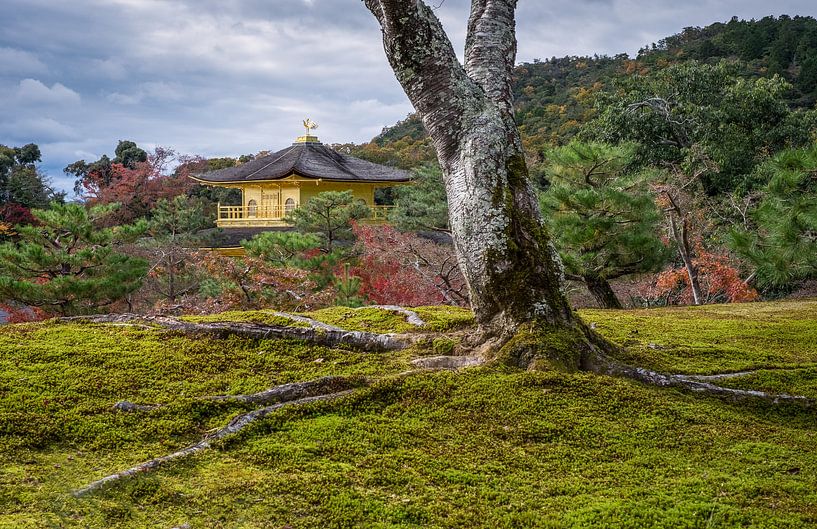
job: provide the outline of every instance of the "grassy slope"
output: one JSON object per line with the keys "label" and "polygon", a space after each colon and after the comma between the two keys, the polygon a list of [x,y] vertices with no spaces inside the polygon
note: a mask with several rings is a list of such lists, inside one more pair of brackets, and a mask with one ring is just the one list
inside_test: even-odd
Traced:
{"label": "grassy slope", "polygon": [[[583,374],[530,373],[494,368],[422,375],[384,382],[346,400],[282,412],[204,454],[79,501],[67,492],[100,476],[192,442],[243,409],[234,405],[195,402],[194,396],[255,391],[279,383],[330,374],[387,374],[405,370],[409,356],[427,351],[372,355],[307,346],[292,342],[186,339],[168,333],[130,328],[47,324],[7,327],[0,330],[0,527],[172,527],[187,522],[193,528],[332,527],[801,527],[817,524],[817,419],[814,412],[736,405],[672,390],[649,388],[633,382]],[[817,301],[644,311],[584,311],[601,332],[630,347],[627,359],[670,371],[708,373],[756,367],[806,366],[798,371],[766,371],[752,377],[772,390],[817,394]],[[379,314],[369,322],[353,313],[334,311],[312,315],[332,323],[380,329],[401,323],[400,316]],[[172,405],[146,414],[120,414],[109,409],[119,399]],[[443,326],[446,316],[430,309],[426,314]],[[745,377],[728,381],[732,385],[748,384]]]}

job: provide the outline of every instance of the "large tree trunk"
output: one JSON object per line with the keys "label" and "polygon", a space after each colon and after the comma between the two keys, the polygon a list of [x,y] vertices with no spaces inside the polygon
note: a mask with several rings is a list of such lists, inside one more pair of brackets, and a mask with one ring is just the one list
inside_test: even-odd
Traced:
{"label": "large tree trunk", "polygon": [[616,309],[621,309],[622,306],[618,298],[612,289],[607,279],[596,275],[587,275],[582,278],[593,296],[601,308]]}
{"label": "large tree trunk", "polygon": [[363,0],[382,26],[385,51],[397,77],[420,116],[435,146],[442,169],[448,198],[452,234],[458,259],[470,292],[470,298],[477,320],[485,331],[508,336],[526,322],[573,328],[582,326],[574,316],[562,291],[562,265],[544,228],[536,197],[531,186],[518,131],[514,120],[511,81],[516,49],[515,30],[515,0],[473,0],[466,44],[465,66],[459,63],[451,44],[434,12],[422,0]]}

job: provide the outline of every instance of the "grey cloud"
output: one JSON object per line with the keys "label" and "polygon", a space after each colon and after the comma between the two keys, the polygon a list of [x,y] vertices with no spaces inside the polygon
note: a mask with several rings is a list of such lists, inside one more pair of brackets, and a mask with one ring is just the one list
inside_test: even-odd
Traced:
{"label": "grey cloud", "polygon": [[[26,78],[26,88],[41,99],[0,108],[0,143],[38,142],[43,148],[44,166],[59,184],[71,188],[60,169],[74,160],[112,152],[117,140],[128,138],[145,145],[159,144],[187,154],[234,155],[284,147],[300,132],[300,120],[308,115],[321,123],[320,137],[327,142],[365,141],[412,110],[386,61],[377,24],[359,0],[76,0],[67,3],[50,0],[4,0],[4,28],[0,38],[0,91],[15,97]],[[633,53],[640,47],[691,25],[704,25],[736,15],[746,18],[780,13],[817,15],[812,0],[780,0],[773,13],[759,0],[692,0],[685,2],[655,0],[520,0],[518,21],[519,61],[563,55]],[[445,0],[436,11],[461,55],[470,1]]]}
{"label": "grey cloud", "polygon": [[14,71],[21,75],[28,74],[39,74],[48,72],[48,67],[33,53],[9,47],[0,47],[0,71]]}
{"label": "grey cloud", "polygon": [[51,105],[49,104],[68,105],[78,104],[81,99],[78,93],[58,82],[49,87],[35,79],[27,78],[20,81],[17,90],[17,100],[25,103]]}
{"label": "grey cloud", "polygon": [[8,143],[16,144],[29,143],[33,137],[46,144],[56,142],[75,140],[79,138],[78,132],[71,126],[60,122],[54,119],[46,117],[41,117],[37,118],[26,118],[0,124],[0,136],[12,140]]}

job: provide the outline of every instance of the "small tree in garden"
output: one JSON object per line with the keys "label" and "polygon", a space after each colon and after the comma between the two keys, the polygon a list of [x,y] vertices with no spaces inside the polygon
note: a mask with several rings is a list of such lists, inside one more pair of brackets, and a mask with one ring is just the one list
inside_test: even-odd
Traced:
{"label": "small tree in garden", "polygon": [[364,304],[364,300],[360,297],[361,283],[361,278],[350,274],[350,265],[345,262],[341,276],[335,278],[334,284],[337,294],[335,300],[335,304],[340,306],[359,307]]}
{"label": "small tree in garden", "polygon": [[12,226],[34,224],[36,221],[31,212],[31,210],[17,203],[7,203],[0,207],[0,221]]}
{"label": "small tree in garden", "polygon": [[88,209],[80,205],[52,203],[50,210],[33,210],[37,225],[19,227],[19,241],[0,245],[0,297],[31,306],[40,307],[47,312],[65,315],[90,312],[120,300],[139,287],[147,270],[147,262],[117,251],[117,245],[135,240],[145,229],[144,223],[113,228],[101,228],[100,223],[117,208],[113,205],[101,206]]}
{"label": "small tree in garden", "polygon": [[464,306],[468,304],[467,289],[452,247],[436,243],[411,233],[402,233],[389,226],[368,226],[356,225],[355,230],[361,249],[360,264],[353,272],[361,278],[361,294],[375,303],[411,306],[447,304]]}
{"label": "small tree in garden", "polygon": [[225,256],[213,251],[204,251],[199,254],[199,266],[206,276],[201,282],[199,293],[205,300],[199,308],[205,311],[221,311],[231,309],[250,309],[268,307],[273,307],[283,310],[308,310],[324,307],[332,304],[333,294],[325,291],[314,292],[315,285],[309,278],[308,272],[295,268],[270,266],[261,259],[249,256],[238,258]]}
{"label": "small tree in garden", "polygon": [[214,252],[201,252],[201,267],[207,277],[202,282],[201,294],[217,303],[221,309],[229,307],[250,308],[270,306],[282,309],[307,310],[331,305],[335,297],[335,272],[339,259],[338,253],[323,254],[320,250],[323,241],[318,235],[295,232],[271,232],[262,233],[242,243],[247,255],[240,258],[227,257]]}
{"label": "small tree in garden", "polygon": [[314,234],[305,234],[293,231],[283,232],[269,231],[257,235],[250,240],[241,242],[249,256],[261,258],[272,266],[281,267],[297,267],[307,259],[306,254],[311,254],[321,246],[321,238]]}
{"label": "small tree in garden", "polygon": [[200,275],[193,262],[193,256],[196,252],[195,248],[203,242],[198,232],[210,225],[211,221],[205,216],[201,202],[184,196],[178,196],[171,200],[163,199],[158,201],[152,213],[152,217],[148,224],[147,233],[150,237],[144,241],[142,246],[150,263],[150,269],[147,282],[148,288],[165,300],[174,302],[180,297],[191,293],[199,289]]}
{"label": "small tree in garden", "polygon": [[330,253],[334,250],[338,240],[349,239],[353,236],[351,225],[353,221],[366,218],[371,214],[367,205],[355,197],[351,191],[344,191],[340,192],[330,191],[318,194],[290,213],[289,219],[298,231],[317,234],[323,239],[323,251]]}
{"label": "small tree in garden", "polygon": [[[694,264],[699,273],[700,304],[723,302],[745,302],[754,301],[759,298],[759,293],[742,279],[739,272],[730,262],[728,256],[708,252],[699,247],[694,258]],[[665,271],[658,275],[655,285],[646,297],[655,300],[661,300],[663,304],[689,304],[693,302],[693,292],[687,270],[683,267]]]}
{"label": "small tree in garden", "polygon": [[756,224],[756,230],[734,230],[731,234],[731,242],[734,249],[754,266],[757,283],[762,286],[784,286],[803,279],[817,277],[817,146],[806,149],[784,151],[767,164],[760,168],[768,182],[759,205],[749,216]]}
{"label": "small tree in garden", "polygon": [[404,231],[413,230],[428,230],[450,232],[446,194],[441,171],[437,165],[426,165],[414,171],[412,185],[397,188],[397,199],[395,203],[395,209],[390,219],[398,228]]}
{"label": "small tree in garden", "polygon": [[261,233],[250,240],[241,242],[249,256],[261,259],[265,265],[274,268],[285,268],[301,270],[307,273],[310,280],[313,284],[313,290],[322,290],[332,285],[336,280],[336,271],[344,257],[341,251],[322,252],[323,240],[315,234],[292,231],[290,232],[269,232]]}
{"label": "small tree in garden", "polygon": [[609,281],[623,276],[656,270],[666,261],[669,251],[658,236],[662,217],[648,187],[647,173],[631,171],[634,154],[633,146],[615,147],[601,144],[574,142],[567,146],[555,149],[548,153],[550,163],[547,174],[551,186],[541,197],[542,207],[569,277],[584,282],[600,306],[607,308],[621,308],[621,304],[610,286]]}

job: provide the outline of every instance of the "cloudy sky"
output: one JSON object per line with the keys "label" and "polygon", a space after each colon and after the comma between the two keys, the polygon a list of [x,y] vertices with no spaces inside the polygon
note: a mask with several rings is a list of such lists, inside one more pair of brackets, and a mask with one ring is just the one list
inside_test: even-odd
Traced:
{"label": "cloudy sky", "polygon": [[[324,142],[365,142],[385,127],[405,117],[412,109],[383,57],[378,26],[359,0],[37,0],[3,0],[0,39],[0,144],[17,145],[33,142],[42,146],[44,168],[58,188],[69,189],[73,182],[62,174],[62,167],[78,159],[94,160],[113,151],[118,139],[132,139],[143,147],[164,146],[182,153],[209,156],[231,156],[285,147],[301,132],[300,121],[308,116],[320,123],[319,135]],[[780,14],[817,16],[815,0],[602,0],[519,0],[518,33],[520,62],[552,56],[629,53],[686,27],[726,21],[734,15],[747,19]],[[468,0],[428,0],[435,5],[442,4],[437,11],[458,50],[462,48],[469,4]]]}

